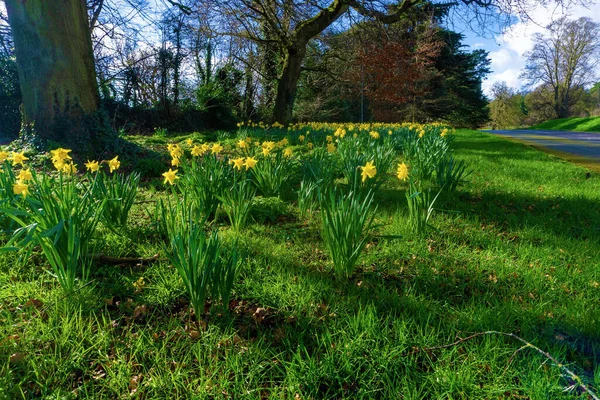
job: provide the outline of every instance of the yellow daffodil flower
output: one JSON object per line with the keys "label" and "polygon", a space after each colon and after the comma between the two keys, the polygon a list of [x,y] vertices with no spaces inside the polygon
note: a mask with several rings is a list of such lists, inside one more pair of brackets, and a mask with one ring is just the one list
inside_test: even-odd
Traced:
{"label": "yellow daffodil flower", "polygon": [[21,181],[27,181],[32,179],[32,175],[29,169],[22,169],[19,174],[17,178]]}
{"label": "yellow daffodil flower", "polygon": [[178,170],[177,169],[173,170],[171,168],[166,172],[161,175],[165,177],[164,184],[166,184],[168,183],[172,185],[176,182],[174,181],[179,178],[177,175]]}
{"label": "yellow daffodil flower", "polygon": [[292,148],[289,147],[284,150],[284,156],[286,157],[290,157],[293,155],[293,151]]}
{"label": "yellow daffodil flower", "polygon": [[53,165],[57,171],[59,171],[63,170],[65,163],[61,160],[54,160],[53,158]]}
{"label": "yellow daffodil flower", "polygon": [[187,140],[186,138],[186,143],[190,148],[193,144],[193,139],[189,138]]}
{"label": "yellow daffodil flower", "polygon": [[218,154],[225,148],[218,143],[216,143],[212,145],[211,150],[212,154]]}
{"label": "yellow daffodil flower", "polygon": [[24,166],[23,162],[29,159],[22,153],[14,152],[13,152],[10,158],[12,162],[13,165],[19,165]]}
{"label": "yellow daffodil flower", "polygon": [[8,159],[9,155],[9,153],[5,151],[0,151],[0,162],[3,162]]}
{"label": "yellow daffodil flower", "polygon": [[276,143],[272,141],[266,141],[262,143],[262,147],[267,149],[272,150],[276,147]]}
{"label": "yellow daffodil flower", "polygon": [[333,143],[329,143],[327,146],[327,150],[330,154],[331,153],[335,152],[336,148],[334,144]]}
{"label": "yellow daffodil flower", "polygon": [[244,140],[239,140],[237,145],[239,149],[244,150],[248,148],[248,143]]}
{"label": "yellow daffodil flower", "polygon": [[181,147],[179,145],[175,144],[176,145],[168,145],[168,149],[170,154],[172,158],[179,158],[183,155],[183,151]]}
{"label": "yellow daffodil flower", "polygon": [[88,159],[88,161],[85,165],[88,171],[93,172],[97,172],[99,169],[99,162],[95,161],[89,161]]}
{"label": "yellow daffodil flower", "polygon": [[302,143],[303,141],[304,143],[305,137],[304,135],[300,135],[299,137],[299,141]]}
{"label": "yellow daffodil flower", "polygon": [[374,139],[379,139],[380,136],[378,132],[376,131],[372,131],[368,134]]}
{"label": "yellow daffodil flower", "polygon": [[362,178],[362,182],[365,182],[367,178],[372,178],[376,175],[377,171],[373,161],[372,161],[365,163],[365,166],[360,167],[362,170],[362,174],[361,172]]}
{"label": "yellow daffodil flower", "polygon": [[257,160],[252,157],[248,157],[245,159],[244,166],[245,166],[247,170],[252,168],[256,165],[257,161]]}
{"label": "yellow daffodil flower", "polygon": [[77,169],[75,164],[71,163],[64,163],[62,170],[65,173],[69,175],[71,175],[77,173]]}
{"label": "yellow daffodil flower", "polygon": [[111,173],[118,169],[119,169],[121,163],[120,162],[118,159],[118,156],[115,156],[114,158],[108,161],[109,168]]}
{"label": "yellow daffodil flower", "polygon": [[171,165],[176,167],[180,165],[181,163],[179,158],[173,158],[171,161]]}
{"label": "yellow daffodil flower", "polygon": [[59,149],[51,150],[50,153],[51,153],[53,162],[57,161],[58,164],[62,163],[66,160],[71,159],[71,158],[68,153],[69,153],[73,150],[61,148],[57,148]]}
{"label": "yellow daffodil flower", "polygon": [[29,192],[28,187],[29,186],[21,181],[17,181],[13,186],[13,193],[17,195],[21,195],[25,198]]}
{"label": "yellow daffodil flower", "polygon": [[403,161],[402,163],[398,164],[397,171],[397,175],[398,179],[404,181],[408,178],[409,174],[408,167]]}
{"label": "yellow daffodil flower", "polygon": [[196,145],[192,148],[191,152],[192,156],[196,157],[201,156],[204,152],[201,146]]}
{"label": "yellow daffodil flower", "polygon": [[241,158],[238,158],[230,160],[230,164],[233,164],[235,169],[241,170],[244,165],[244,161],[245,161],[244,157],[239,157]]}

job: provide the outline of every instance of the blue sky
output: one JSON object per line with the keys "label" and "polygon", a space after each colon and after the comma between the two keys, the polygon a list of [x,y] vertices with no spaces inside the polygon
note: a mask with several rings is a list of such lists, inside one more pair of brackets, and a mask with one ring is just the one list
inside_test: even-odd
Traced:
{"label": "blue sky", "polygon": [[[532,35],[537,32],[543,32],[546,25],[565,14],[564,10],[551,6],[545,8],[539,7],[531,14],[534,21],[518,21],[504,32],[488,38],[483,38],[470,31],[465,31],[465,43],[474,49],[480,48],[489,52],[492,72],[482,86],[487,95],[491,86],[498,81],[504,81],[510,86],[518,90],[522,88],[524,81],[518,78],[525,63],[524,54],[532,48]],[[591,4],[588,8],[581,6],[574,6],[566,11],[570,18],[575,19],[585,16],[600,23],[600,4]],[[597,79],[600,80],[600,65],[596,72]]]}

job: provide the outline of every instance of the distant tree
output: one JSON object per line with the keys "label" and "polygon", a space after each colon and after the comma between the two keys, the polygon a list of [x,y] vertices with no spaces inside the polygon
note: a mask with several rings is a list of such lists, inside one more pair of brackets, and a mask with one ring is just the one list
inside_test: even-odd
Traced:
{"label": "distant tree", "polygon": [[524,116],[521,107],[521,95],[517,94],[512,88],[508,87],[506,83],[502,81],[503,82],[496,82],[491,88],[493,100],[489,103],[491,125],[492,129],[502,129],[518,127],[523,123],[523,118]]}
{"label": "distant tree", "polygon": [[354,61],[347,66],[348,78],[355,82],[354,89],[355,96],[364,94],[368,102],[371,114],[374,120],[388,122],[402,120],[423,121],[423,99],[433,90],[432,83],[439,73],[434,67],[443,45],[437,34],[438,28],[426,20],[410,23],[406,21],[387,28],[377,28],[377,25],[371,27],[371,36],[364,38],[366,28],[355,33],[362,37],[354,49],[355,56]]}
{"label": "distant tree", "polygon": [[555,113],[553,93],[552,89],[546,85],[540,85],[530,92],[524,95],[524,101],[527,111],[524,121],[524,125],[533,125],[555,118]]}
{"label": "distant tree", "polygon": [[584,87],[595,81],[595,73],[600,61],[600,25],[589,18],[583,17],[576,20],[570,20],[564,17],[546,26],[546,33],[538,33],[533,36],[534,45],[533,49],[525,55],[527,59],[525,69],[521,76],[527,80],[530,85],[543,84],[553,92],[553,105],[556,118],[567,118],[570,114],[570,107],[573,103],[573,93],[578,88]]}
{"label": "distant tree", "polygon": [[596,82],[589,91],[589,96],[591,108],[591,114],[594,115],[600,115],[600,82]]}
{"label": "distant tree", "polygon": [[424,102],[423,107],[428,109],[427,113],[435,119],[444,120],[456,126],[476,128],[487,122],[489,118],[487,106],[488,102],[482,90],[482,83],[490,71],[489,67],[490,63],[487,51],[480,49],[470,51],[466,50],[463,43],[464,35],[448,30],[442,30],[438,34],[443,43],[440,55],[436,60],[435,67],[439,72],[439,80],[432,84],[437,90],[432,93],[432,97],[429,102]]}

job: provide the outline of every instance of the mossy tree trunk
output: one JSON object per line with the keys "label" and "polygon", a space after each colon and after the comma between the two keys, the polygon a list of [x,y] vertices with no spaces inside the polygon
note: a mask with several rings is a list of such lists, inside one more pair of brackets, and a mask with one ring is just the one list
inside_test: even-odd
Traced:
{"label": "mossy tree trunk", "polygon": [[98,135],[102,135],[96,116],[100,101],[96,78],[92,46],[85,0],[5,0],[10,24],[14,39],[19,78],[23,99],[23,120],[25,124],[33,124],[34,131],[42,140],[54,140],[82,150],[92,150]]}

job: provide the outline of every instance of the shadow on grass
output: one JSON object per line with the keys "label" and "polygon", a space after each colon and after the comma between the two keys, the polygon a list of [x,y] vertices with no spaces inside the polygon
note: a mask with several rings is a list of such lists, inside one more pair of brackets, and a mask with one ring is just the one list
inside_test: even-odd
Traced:
{"label": "shadow on grass", "polygon": [[557,237],[588,239],[597,239],[600,232],[600,210],[595,201],[584,197],[568,198],[560,196],[544,198],[486,191],[480,194],[476,194],[465,192],[457,194],[457,201],[451,201],[453,209],[466,215],[477,215],[482,222],[498,224],[504,228],[513,230],[533,227],[551,233]]}

